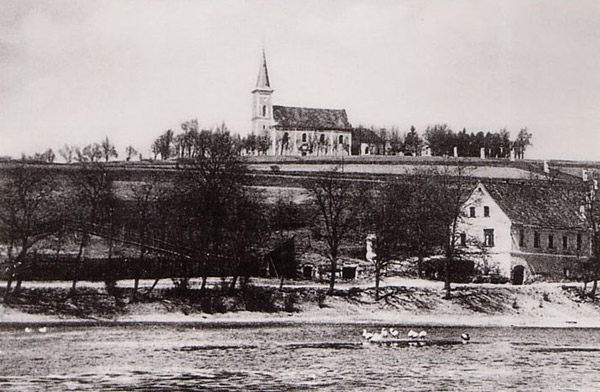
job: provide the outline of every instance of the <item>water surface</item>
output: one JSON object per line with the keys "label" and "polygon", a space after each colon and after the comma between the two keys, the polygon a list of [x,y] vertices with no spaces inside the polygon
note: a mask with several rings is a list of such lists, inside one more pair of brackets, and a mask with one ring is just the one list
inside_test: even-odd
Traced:
{"label": "water surface", "polygon": [[[264,327],[205,327],[189,325],[152,326],[144,325],[106,327],[55,327],[42,334],[35,328],[29,334],[21,327],[0,329],[0,391],[342,391],[399,390],[422,391],[590,391],[600,383],[600,330],[575,329],[477,328],[473,329],[427,328],[429,339],[457,339],[463,331],[472,334],[472,345],[416,347],[384,347],[359,344],[362,328],[377,329],[370,326],[333,326],[311,325]],[[400,328],[402,335],[410,328]]]}

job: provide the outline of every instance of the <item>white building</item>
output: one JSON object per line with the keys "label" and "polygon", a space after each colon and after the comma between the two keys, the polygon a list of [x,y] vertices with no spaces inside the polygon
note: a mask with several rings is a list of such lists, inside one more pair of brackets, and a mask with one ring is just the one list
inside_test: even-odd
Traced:
{"label": "white building", "polygon": [[350,148],[352,144],[352,127],[348,120],[345,109],[322,109],[273,105],[272,96],[274,91],[271,87],[266,60],[263,52],[263,60],[259,70],[256,87],[252,92],[253,99],[252,131],[256,134],[267,133],[271,141],[270,155],[299,156],[341,156],[350,155]]}
{"label": "white building", "polygon": [[554,184],[493,182],[484,184],[480,182],[475,187],[463,205],[458,225],[459,243],[467,253],[472,252],[472,259],[484,267],[490,267],[517,284],[536,278],[568,278],[573,272],[581,269],[581,263],[587,261],[591,253],[589,235],[579,208],[583,201],[583,195],[577,187]]}

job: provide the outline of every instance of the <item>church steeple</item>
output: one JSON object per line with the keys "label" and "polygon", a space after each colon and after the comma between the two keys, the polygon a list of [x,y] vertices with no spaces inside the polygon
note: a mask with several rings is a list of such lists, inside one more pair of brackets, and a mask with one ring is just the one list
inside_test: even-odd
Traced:
{"label": "church steeple", "polygon": [[265,131],[269,130],[273,122],[272,93],[275,91],[271,88],[268,71],[265,52],[263,48],[262,55],[262,61],[259,70],[256,86],[252,91],[253,99],[252,131],[255,132]]}
{"label": "church steeple", "polygon": [[255,90],[273,91],[270,85],[270,83],[266,59],[266,54],[263,48],[262,55],[262,62],[260,67]]}

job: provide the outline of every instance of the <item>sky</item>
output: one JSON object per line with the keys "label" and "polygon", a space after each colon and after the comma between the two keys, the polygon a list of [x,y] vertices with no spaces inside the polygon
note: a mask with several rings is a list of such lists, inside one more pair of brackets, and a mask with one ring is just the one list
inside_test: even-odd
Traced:
{"label": "sky", "polygon": [[346,109],[352,125],[396,127],[405,132],[413,125],[421,132],[430,124],[447,124],[455,131],[497,131],[506,127],[514,136],[523,126],[533,133],[533,146],[527,154],[527,158],[600,160],[600,1],[514,0],[275,1],[107,0],[98,1],[34,0],[0,0],[0,156],[30,154],[52,148],[56,151],[66,143],[80,147],[108,136],[122,152],[130,144],[148,156],[151,142],[168,128],[179,132],[181,122],[196,118],[204,129],[225,122],[232,131],[245,135],[250,128],[251,92],[256,82],[263,47],[266,51],[274,104],[280,105]]}

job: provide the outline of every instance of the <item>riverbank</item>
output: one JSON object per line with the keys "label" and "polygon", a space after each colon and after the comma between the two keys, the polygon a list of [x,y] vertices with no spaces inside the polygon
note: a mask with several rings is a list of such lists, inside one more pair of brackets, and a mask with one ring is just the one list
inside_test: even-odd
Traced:
{"label": "riverbank", "polygon": [[444,300],[441,282],[414,280],[388,280],[382,289],[381,299],[375,302],[373,289],[365,285],[340,285],[334,295],[327,295],[327,288],[320,285],[287,285],[280,292],[275,282],[262,281],[232,292],[216,287],[203,292],[196,288],[183,292],[167,286],[159,287],[150,292],[144,287],[136,296],[128,286],[107,289],[100,284],[79,287],[75,295],[70,294],[66,284],[31,284],[0,304],[0,326],[39,325],[149,324],[176,323],[219,326],[281,325],[302,323],[317,324],[348,324],[414,326],[515,327],[531,327],[600,328],[600,305],[580,296],[581,284],[557,284],[541,283],[524,286],[498,285],[454,285],[451,300]]}

